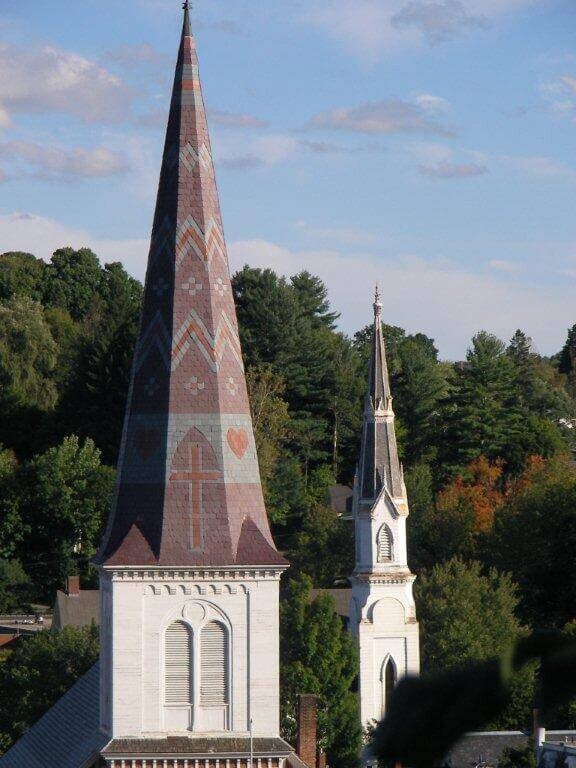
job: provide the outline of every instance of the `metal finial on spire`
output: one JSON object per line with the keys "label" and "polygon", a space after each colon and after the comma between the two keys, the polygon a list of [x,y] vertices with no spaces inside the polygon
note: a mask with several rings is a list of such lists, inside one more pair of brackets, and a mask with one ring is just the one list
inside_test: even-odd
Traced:
{"label": "metal finial on spire", "polygon": [[380,316],[382,308],[381,296],[379,288],[378,283],[376,283],[375,288],[375,298],[373,306],[374,308],[374,313],[376,317]]}

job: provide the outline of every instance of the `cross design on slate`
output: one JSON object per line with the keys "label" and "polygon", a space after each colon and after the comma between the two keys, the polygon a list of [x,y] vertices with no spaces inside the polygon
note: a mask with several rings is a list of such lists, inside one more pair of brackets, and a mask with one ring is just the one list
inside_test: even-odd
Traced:
{"label": "cross design on slate", "polygon": [[209,470],[203,468],[203,447],[197,443],[190,445],[190,464],[187,469],[173,472],[170,476],[170,482],[187,483],[189,488],[191,507],[191,527],[190,531],[191,539],[190,545],[192,549],[201,545],[201,534],[202,490],[204,482],[216,482],[222,479],[222,473],[218,470]]}

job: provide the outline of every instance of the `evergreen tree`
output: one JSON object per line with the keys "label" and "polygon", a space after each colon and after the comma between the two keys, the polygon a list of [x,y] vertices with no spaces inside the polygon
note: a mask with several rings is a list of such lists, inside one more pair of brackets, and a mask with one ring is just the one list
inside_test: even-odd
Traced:
{"label": "evergreen tree", "polygon": [[479,332],[473,339],[473,345],[467,355],[467,363],[458,370],[458,376],[443,410],[444,433],[441,442],[441,461],[444,466],[444,472],[460,471],[478,456],[483,455],[490,459],[502,457],[512,465],[520,464],[517,447],[522,436],[521,432],[524,422],[521,404],[518,396],[517,381],[513,363],[506,353],[504,344],[494,336],[485,332]]}
{"label": "evergreen tree", "polygon": [[8,560],[0,559],[0,614],[8,614],[24,610],[28,611],[29,605],[30,581],[19,561],[15,560]]}
{"label": "evergreen tree", "polygon": [[327,288],[320,278],[312,275],[307,271],[303,271],[290,278],[290,282],[296,293],[296,296],[304,315],[311,321],[313,326],[318,327],[323,326],[330,330],[335,330],[335,324],[340,315],[330,311]]}
{"label": "evergreen tree", "polygon": [[361,746],[361,732],[358,716],[356,695],[350,691],[357,674],[357,658],[353,642],[336,613],[334,601],[326,595],[311,599],[311,580],[306,576],[290,579],[285,597],[281,602],[280,619],[281,633],[281,711],[284,737],[289,741],[294,742],[295,733],[297,694],[302,693],[316,694],[318,698],[318,728],[319,744],[326,750],[329,764],[347,768],[357,765]]}
{"label": "evergreen tree", "polygon": [[560,353],[559,360],[559,364],[558,368],[561,373],[571,375],[576,372],[576,323],[568,331],[568,336],[563,348]]}

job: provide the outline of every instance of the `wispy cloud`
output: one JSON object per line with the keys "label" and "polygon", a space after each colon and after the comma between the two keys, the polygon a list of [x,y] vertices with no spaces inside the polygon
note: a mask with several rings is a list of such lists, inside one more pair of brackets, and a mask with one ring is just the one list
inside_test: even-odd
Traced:
{"label": "wispy cloud", "polygon": [[0,113],[4,113],[4,121],[12,113],[62,113],[70,115],[86,123],[110,123],[124,121],[134,96],[127,85],[118,77],[99,65],[79,54],[53,46],[36,49],[23,49],[5,44],[0,44]]}
{"label": "wispy cloud", "polygon": [[418,167],[419,172],[425,176],[436,179],[464,179],[481,176],[490,172],[486,165],[472,162],[466,163],[458,163],[444,160],[431,164],[420,164]]}
{"label": "wispy cloud", "polygon": [[106,52],[105,60],[111,61],[129,70],[139,67],[153,68],[162,67],[168,67],[171,63],[171,59],[166,55],[161,53],[151,45],[147,43],[133,45],[124,45]]}
{"label": "wispy cloud", "polygon": [[356,247],[360,247],[374,245],[378,239],[375,233],[369,231],[348,227],[319,227],[313,226],[305,221],[297,221],[296,226],[297,230],[309,240],[312,240]]}
{"label": "wispy cloud", "polygon": [[389,98],[378,101],[368,102],[352,107],[342,107],[317,114],[309,120],[307,127],[311,129],[324,129],[346,131],[367,134],[421,133],[430,133],[445,136],[453,136],[453,131],[447,126],[439,122],[431,113],[428,101],[424,105],[416,100],[408,101],[397,98]]}
{"label": "wispy cloud", "polygon": [[460,0],[441,0],[437,2],[429,2],[421,0],[412,0],[391,17],[391,26],[401,29],[415,29],[422,33],[428,43],[434,45],[454,38],[471,30],[488,28],[488,22],[484,16],[475,15],[469,12]]}
{"label": "wispy cloud", "polygon": [[102,147],[65,149],[57,147],[44,146],[31,142],[13,141],[0,144],[0,157],[14,168],[12,176],[29,175],[47,180],[71,181],[86,178],[100,178],[120,174],[129,170],[129,163],[124,154]]}
{"label": "wispy cloud", "polygon": [[220,127],[227,128],[238,128],[261,129],[267,127],[268,123],[248,113],[239,113],[215,109],[208,109],[208,116],[211,123]]}

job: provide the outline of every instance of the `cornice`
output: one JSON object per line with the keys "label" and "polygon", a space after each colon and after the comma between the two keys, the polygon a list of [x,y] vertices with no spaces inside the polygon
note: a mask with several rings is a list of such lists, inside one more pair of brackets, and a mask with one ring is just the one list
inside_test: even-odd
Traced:
{"label": "cornice", "polygon": [[111,575],[113,582],[149,582],[186,581],[190,582],[221,581],[271,580],[278,581],[286,567],[275,566],[270,568],[255,566],[238,568],[234,567],[185,569],[175,568],[152,569],[148,567],[144,568],[103,568],[103,571]]}

